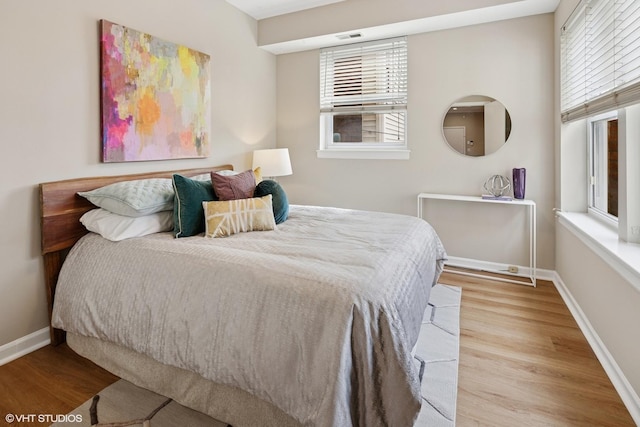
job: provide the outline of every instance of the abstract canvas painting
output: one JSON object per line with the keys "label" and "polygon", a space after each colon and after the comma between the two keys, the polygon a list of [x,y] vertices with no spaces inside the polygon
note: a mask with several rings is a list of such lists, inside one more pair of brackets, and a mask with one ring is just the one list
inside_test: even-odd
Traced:
{"label": "abstract canvas painting", "polygon": [[103,162],[119,162],[208,157],[210,140],[210,56],[205,54],[102,19],[101,24],[102,123]]}

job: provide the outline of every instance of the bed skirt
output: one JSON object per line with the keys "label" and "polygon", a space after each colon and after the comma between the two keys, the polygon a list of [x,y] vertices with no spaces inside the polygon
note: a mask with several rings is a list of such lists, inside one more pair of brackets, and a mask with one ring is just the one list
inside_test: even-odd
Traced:
{"label": "bed skirt", "polygon": [[212,382],[193,372],[163,364],[149,357],[112,343],[67,332],[67,343],[72,350],[114,374],[136,385],[168,397],[185,406],[206,414],[220,421],[230,424],[234,427],[254,426],[277,427],[298,427],[302,425],[275,406],[240,389]]}

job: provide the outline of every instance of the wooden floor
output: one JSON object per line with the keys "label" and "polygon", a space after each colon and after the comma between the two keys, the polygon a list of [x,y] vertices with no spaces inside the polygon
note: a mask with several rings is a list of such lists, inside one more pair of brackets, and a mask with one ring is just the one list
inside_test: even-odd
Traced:
{"label": "wooden floor", "polygon": [[66,414],[90,398],[106,386],[118,380],[118,378],[78,355],[68,348],[66,344],[57,347],[47,346],[0,367],[0,426],[13,425],[22,427],[47,425],[51,423],[27,422],[5,423],[7,414],[17,415]]}
{"label": "wooden floor", "polygon": [[496,426],[636,426],[552,282],[538,280],[536,288],[528,286],[468,277],[444,272],[439,282],[462,287],[460,353],[457,410],[457,426]]}
{"label": "wooden floor", "polygon": [[[553,284],[539,280],[537,288],[445,273],[439,282],[462,287],[460,358],[457,411],[457,426],[509,426],[631,426],[635,425]],[[0,367],[0,421],[7,414],[66,414],[118,378],[80,357],[64,345],[56,348],[49,346]],[[39,426],[45,424],[23,423],[4,424],[0,425]]]}

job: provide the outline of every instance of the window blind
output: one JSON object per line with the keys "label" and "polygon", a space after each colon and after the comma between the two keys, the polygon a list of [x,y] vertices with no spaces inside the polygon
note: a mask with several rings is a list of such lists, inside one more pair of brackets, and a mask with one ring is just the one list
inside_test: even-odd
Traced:
{"label": "window blind", "polygon": [[320,53],[320,106],[322,112],[343,111],[365,111],[387,110],[401,107],[406,108],[407,100],[407,37],[405,37],[354,44],[322,49]]}
{"label": "window blind", "polygon": [[562,121],[565,122],[640,102],[640,0],[583,0],[578,6],[562,28],[561,41],[561,99]]}

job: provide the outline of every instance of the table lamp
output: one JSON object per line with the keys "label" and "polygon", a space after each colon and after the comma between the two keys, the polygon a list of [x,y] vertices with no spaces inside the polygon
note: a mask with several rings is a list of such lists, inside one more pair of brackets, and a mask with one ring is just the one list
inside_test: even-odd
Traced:
{"label": "table lamp", "polygon": [[275,149],[267,149],[255,150],[253,153],[253,170],[260,166],[262,176],[272,178],[280,176],[292,175],[292,170],[288,148],[279,148]]}

